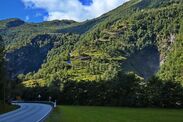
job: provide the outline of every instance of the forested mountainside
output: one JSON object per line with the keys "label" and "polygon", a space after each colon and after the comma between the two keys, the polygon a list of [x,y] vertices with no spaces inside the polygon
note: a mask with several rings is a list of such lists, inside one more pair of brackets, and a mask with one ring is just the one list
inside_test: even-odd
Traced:
{"label": "forested mountainside", "polygon": [[82,81],[94,81],[111,80],[118,76],[118,72],[128,73],[133,72],[139,76],[139,77],[147,79],[155,75],[167,80],[171,79],[178,82],[183,82],[183,64],[182,60],[183,54],[183,38],[181,34],[183,33],[183,0],[130,0],[130,1],[98,18],[80,23],[70,20],[54,21],[39,23],[27,23],[18,19],[11,19],[0,21],[0,34],[4,39],[6,46],[6,55],[8,70],[13,79],[17,76],[17,77],[30,87],[35,81],[43,85],[48,85],[55,81],[65,81],[69,80]]}

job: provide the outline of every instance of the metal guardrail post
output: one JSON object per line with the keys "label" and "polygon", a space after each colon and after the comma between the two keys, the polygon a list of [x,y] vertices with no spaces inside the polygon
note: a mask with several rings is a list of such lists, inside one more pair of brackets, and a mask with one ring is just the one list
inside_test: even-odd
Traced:
{"label": "metal guardrail post", "polygon": [[54,108],[56,108],[56,103],[57,105],[56,101],[56,99],[54,103]]}

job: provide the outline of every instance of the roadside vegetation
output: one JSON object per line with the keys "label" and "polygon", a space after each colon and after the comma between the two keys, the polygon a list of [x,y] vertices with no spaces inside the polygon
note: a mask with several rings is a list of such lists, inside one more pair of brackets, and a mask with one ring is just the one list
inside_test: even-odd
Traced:
{"label": "roadside vegetation", "polygon": [[4,59],[4,43],[0,35],[0,114],[2,114],[13,110],[17,108],[17,106],[12,106],[14,105],[7,104],[8,100],[8,97],[6,97],[10,95],[10,83],[8,79],[7,81],[6,74],[4,64],[5,64]]}
{"label": "roadside vegetation", "polygon": [[11,105],[7,104],[4,104],[1,100],[0,102],[0,114],[1,114],[14,110],[18,108],[18,106]]}
{"label": "roadside vegetation", "polygon": [[42,97],[41,100],[48,100],[49,96],[51,96],[53,101],[56,100],[58,104],[75,105],[81,105],[104,106],[116,106],[139,107],[151,107],[174,108],[179,108],[183,107],[183,88],[181,84],[176,82],[168,81],[163,81],[156,77],[154,77],[147,81],[145,81],[136,75],[132,73],[128,74],[119,73],[117,78],[107,81],[93,82],[95,81],[83,81],[79,82],[70,80],[71,81],[63,82],[58,80],[47,86],[42,87],[35,83],[33,88],[27,87],[22,86],[24,85],[19,85],[13,93],[14,96],[21,96],[25,100],[37,100],[40,93]]}

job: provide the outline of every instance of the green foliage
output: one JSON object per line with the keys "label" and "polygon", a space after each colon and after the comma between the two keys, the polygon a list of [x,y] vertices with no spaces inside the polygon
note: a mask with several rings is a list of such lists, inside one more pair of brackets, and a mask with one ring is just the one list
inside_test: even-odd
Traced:
{"label": "green foliage", "polygon": [[183,67],[183,37],[181,33],[176,40],[176,41],[173,46],[170,53],[168,55],[166,59],[164,64],[162,66],[159,72],[158,71],[158,75],[163,79],[168,80],[173,80],[179,82],[181,82],[183,85],[183,69],[182,71]]}
{"label": "green foliage", "polygon": [[3,98],[4,94],[4,88],[5,86],[4,87],[5,82],[4,79],[5,81],[4,76],[4,48],[3,41],[0,35],[0,100],[1,100],[5,99]]}
{"label": "green foliage", "polygon": [[[5,29],[0,32],[5,40],[6,46],[6,50],[12,54],[7,57],[9,59],[11,72],[15,76],[21,74],[26,75],[20,78],[23,80],[39,80],[46,82],[43,84],[49,85],[52,81],[57,80],[65,81],[69,80],[80,81],[95,81],[110,80],[116,77],[116,76],[121,69],[126,73],[130,72],[134,72],[143,78],[148,79],[156,73],[160,67],[160,60],[165,60],[171,51],[171,48],[178,34],[180,34],[181,22],[183,15],[183,9],[182,1],[178,0],[131,0],[118,8],[95,19],[79,23],[67,20],[46,22],[36,24],[24,23],[19,20],[5,20],[0,23],[1,27]],[[178,75],[175,81],[180,81],[181,72],[181,68],[177,65],[179,71],[173,76]],[[11,27],[5,26],[10,22],[15,22],[15,26]],[[177,52],[181,53],[182,46]],[[14,59],[19,59],[17,63]],[[73,34],[73,33],[78,33],[81,35]],[[181,58],[176,61],[180,62]],[[31,51],[31,55],[27,53]],[[35,61],[30,60],[35,58]],[[17,66],[14,64],[20,64]]]}
{"label": "green foliage", "polygon": [[[121,69],[124,69],[124,72],[132,71],[145,78],[149,78],[151,76],[156,73],[160,66],[160,56],[163,60],[167,56],[173,43],[175,41],[176,35],[180,33],[179,29],[181,24],[180,22],[183,17],[182,13],[183,9],[182,8],[182,4],[176,1],[148,1],[142,1],[134,4],[134,5],[130,2],[122,6],[111,12],[111,16],[109,16],[110,20],[107,19],[99,24],[88,32],[81,36],[81,41],[78,42],[78,44],[74,50],[74,52],[80,52],[80,54],[86,54],[96,61],[96,63],[100,63],[102,65],[106,64],[109,68],[111,66],[118,71]],[[155,62],[154,57],[149,57],[146,68],[144,69],[139,69],[138,65],[132,65],[128,63],[123,62],[138,62],[141,57],[142,65],[147,62],[142,58],[147,54],[143,50],[153,46],[158,48],[151,51],[156,53],[157,51],[158,55]],[[140,8],[136,10],[134,10],[130,17],[118,15],[116,14],[120,11],[122,15],[125,15],[128,9],[133,10],[131,6]],[[108,74],[116,75],[112,70],[104,70],[100,72],[109,72]],[[100,52],[103,56],[99,58],[91,54],[96,53]],[[143,52],[140,57],[132,58],[138,52]],[[123,60],[108,60],[111,59],[118,59],[118,57],[124,57]],[[92,65],[96,64],[92,61],[87,61]],[[90,68],[87,63],[84,67]],[[118,17],[121,17],[120,19],[113,20]],[[120,10],[126,8],[124,11]],[[146,75],[147,71],[150,73]],[[146,5],[143,7],[140,5]],[[156,66],[158,68],[152,68]],[[97,74],[101,74],[98,71]],[[102,77],[105,75],[101,75],[101,79]],[[151,62],[152,59],[154,62]],[[139,72],[137,68],[140,70]]]}
{"label": "green foliage", "polygon": [[[68,20],[63,20],[61,21],[57,20],[50,22],[46,22],[34,24],[30,23],[26,23],[21,20],[17,19],[8,19],[6,20],[0,21],[0,34],[4,39],[6,45],[6,49],[9,53],[9,51],[13,51],[17,49],[21,48],[31,43],[32,39],[38,35],[51,34],[60,34],[56,32],[59,30],[59,29],[69,27],[73,25],[78,24],[76,22]],[[6,26],[10,23],[15,25],[13,27]],[[18,23],[20,24],[17,24]]]}
{"label": "green foliage", "polygon": [[116,78],[112,79],[112,80],[96,82],[97,81],[80,81],[80,82],[69,80],[65,81],[55,80],[48,86],[43,86],[35,82],[34,83],[32,88],[23,86],[18,86],[15,92],[13,92],[15,96],[20,95],[25,100],[36,100],[38,95],[41,94],[42,96],[42,100],[48,100],[48,96],[52,96],[53,100],[57,99],[58,103],[70,105],[81,105],[114,106],[142,107],[156,107],[171,108],[175,108],[175,107],[179,108],[183,107],[183,88],[181,84],[170,81],[163,81],[158,78],[154,77],[148,81],[145,81],[135,75],[136,74],[130,73],[128,74],[118,73]]}
{"label": "green foliage", "polygon": [[3,114],[14,110],[18,108],[18,106],[14,106],[7,104],[3,104],[2,100],[1,102],[0,100],[0,106],[1,110],[0,108],[0,114]]}
{"label": "green foliage", "polygon": [[10,81],[8,77],[7,79],[7,74],[5,66],[5,61],[4,57],[5,53],[4,42],[1,36],[0,37],[0,101],[2,100],[4,103],[4,105],[6,101],[7,102],[6,100],[10,98],[7,97],[10,95],[11,91],[11,81]]}

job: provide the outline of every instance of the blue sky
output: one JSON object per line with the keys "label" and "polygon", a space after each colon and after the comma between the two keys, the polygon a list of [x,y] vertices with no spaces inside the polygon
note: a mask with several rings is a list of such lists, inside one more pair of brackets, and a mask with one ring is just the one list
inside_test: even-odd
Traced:
{"label": "blue sky", "polygon": [[53,20],[57,19],[61,20],[62,19],[70,19],[78,21],[83,21],[87,19],[91,19],[99,16],[117,7],[128,0],[1,0],[0,7],[0,20],[10,18],[19,18],[26,21],[31,22],[37,22]]}
{"label": "blue sky", "polygon": [[26,17],[30,16],[28,17],[32,18],[27,21],[38,22],[39,22],[43,20],[43,17],[42,16],[36,17],[35,16],[36,13],[38,12],[43,14],[47,14],[47,12],[43,9],[26,9],[23,2],[20,0],[1,0],[0,3],[1,1],[0,8],[0,20],[10,18],[19,18],[26,21]]}

